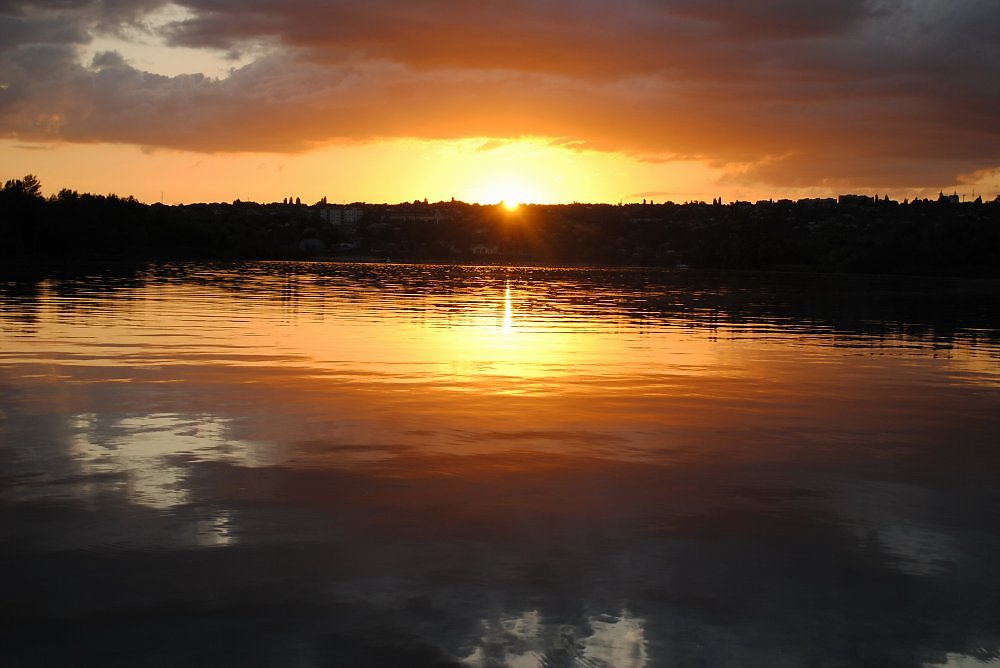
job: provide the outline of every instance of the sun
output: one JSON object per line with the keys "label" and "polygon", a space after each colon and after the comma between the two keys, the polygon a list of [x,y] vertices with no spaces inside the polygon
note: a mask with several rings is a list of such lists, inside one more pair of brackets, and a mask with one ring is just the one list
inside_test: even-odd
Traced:
{"label": "sun", "polygon": [[484,179],[481,184],[473,188],[470,194],[472,201],[501,207],[512,213],[526,203],[539,201],[544,198],[537,188],[526,182],[520,177],[499,178],[491,174],[489,179]]}

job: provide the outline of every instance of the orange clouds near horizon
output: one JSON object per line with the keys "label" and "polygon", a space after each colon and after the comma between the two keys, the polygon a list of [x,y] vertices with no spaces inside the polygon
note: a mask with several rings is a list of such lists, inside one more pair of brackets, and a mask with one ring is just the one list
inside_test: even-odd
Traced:
{"label": "orange clouds near horizon", "polygon": [[453,0],[283,3],[274,0],[105,3],[77,0],[8,3],[0,14],[0,148],[7,178],[35,171],[48,186],[135,194],[145,200],[195,201],[279,198],[291,192],[306,199],[397,201],[423,197],[487,202],[510,198],[540,202],[617,201],[645,192],[674,200],[824,195],[855,191],[908,196],[934,194],[941,189],[995,196],[999,182],[1000,128],[995,121],[1000,50],[993,35],[1000,22],[1000,6],[984,0],[909,2],[854,0],[840,3],[709,0],[632,0],[611,6],[586,0],[470,5]]}

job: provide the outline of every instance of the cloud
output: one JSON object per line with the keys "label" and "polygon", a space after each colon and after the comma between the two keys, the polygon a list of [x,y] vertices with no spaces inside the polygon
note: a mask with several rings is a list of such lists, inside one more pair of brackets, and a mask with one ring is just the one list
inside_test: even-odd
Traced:
{"label": "cloud", "polygon": [[991,28],[1000,25],[1000,5],[988,0],[868,0],[825,1],[633,0],[612,5],[594,0],[558,0],[471,4],[454,0],[345,2],[254,0],[187,0],[185,18],[161,28],[172,45],[238,51],[248,43],[268,42],[274,48],[223,80],[195,75],[165,77],[140,71],[116,54],[101,54],[88,64],[79,63],[79,48],[96,33],[139,21],[163,2],[65,2],[0,4],[0,83],[0,135],[26,141],[116,142],[204,151],[303,151],[325,142],[385,138],[548,137],[560,145],[629,153],[647,159],[697,159],[729,171],[731,179],[780,186],[813,185],[911,187],[955,183],[959,175],[997,168],[1000,134],[994,113],[1000,102],[1000,49]]}
{"label": "cloud", "polygon": [[865,20],[878,16],[883,12],[876,2],[869,0],[841,0],[837,2],[772,0],[672,0],[663,4],[675,14],[709,21],[728,34],[740,37],[809,37],[839,35],[857,27]]}
{"label": "cloud", "polygon": [[487,152],[503,147],[507,143],[505,140],[497,139],[494,139],[485,141],[476,148],[476,152]]}

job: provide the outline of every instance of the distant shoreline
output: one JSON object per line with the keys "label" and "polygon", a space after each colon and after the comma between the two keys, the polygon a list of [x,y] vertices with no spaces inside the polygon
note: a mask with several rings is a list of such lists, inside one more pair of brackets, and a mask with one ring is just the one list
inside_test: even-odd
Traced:
{"label": "distant shoreline", "polygon": [[243,202],[170,206],[64,191],[52,199],[6,187],[0,194],[0,234],[4,240],[0,274],[71,263],[279,260],[546,266],[684,268],[699,269],[975,277],[1000,277],[1000,201],[957,202],[951,197],[902,203],[858,195],[832,199],[785,200],[760,202],[608,205],[523,205],[516,210],[454,202],[389,205],[263,204]]}

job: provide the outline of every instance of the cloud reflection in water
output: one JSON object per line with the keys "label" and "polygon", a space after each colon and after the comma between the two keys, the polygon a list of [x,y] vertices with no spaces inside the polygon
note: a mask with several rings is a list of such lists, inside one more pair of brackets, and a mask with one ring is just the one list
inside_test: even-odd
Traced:
{"label": "cloud reflection in water", "polygon": [[986,660],[1000,648],[996,465],[998,344],[980,284],[869,289],[869,285],[801,288],[800,279],[493,268],[298,265],[276,263],[229,268],[160,268],[127,280],[51,280],[35,290],[0,291],[0,465],[0,507],[11,610],[3,651],[67,665],[60,648],[76,648],[93,663],[109,663],[106,651],[147,652],[177,666],[219,647],[212,664],[503,665],[675,666],[878,665],[911,668]]}

